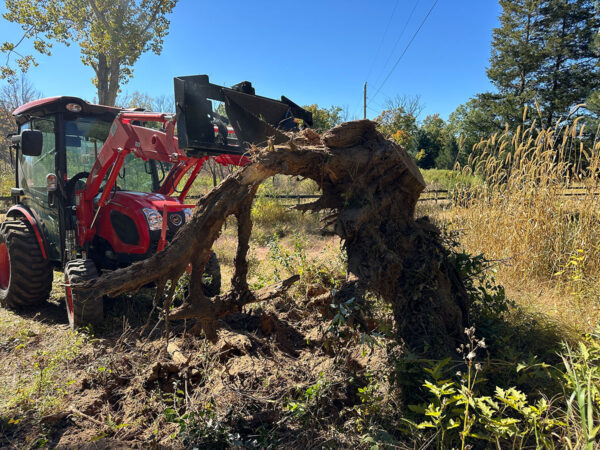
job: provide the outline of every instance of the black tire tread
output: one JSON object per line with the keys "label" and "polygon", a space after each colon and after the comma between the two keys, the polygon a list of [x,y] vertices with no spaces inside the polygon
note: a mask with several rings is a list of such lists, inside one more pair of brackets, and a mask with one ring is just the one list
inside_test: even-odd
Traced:
{"label": "black tire tread", "polygon": [[[81,298],[73,292],[72,294],[74,317],[74,327],[78,327],[90,324],[95,325],[103,321],[104,316],[103,303],[103,298]],[[91,280],[98,276],[98,272],[96,267],[92,260],[75,259],[68,262],[65,267],[65,274],[70,283],[78,283]]]}
{"label": "black tire tread", "polygon": [[219,294],[221,289],[221,278],[220,265],[216,255],[214,252],[211,252],[209,259],[205,267],[203,276],[209,277],[211,278],[209,282],[203,284],[203,290],[205,295],[209,297],[213,297]]}
{"label": "black tire tread", "polygon": [[49,297],[52,286],[53,272],[51,265],[43,256],[33,230],[24,220],[7,220],[0,225],[0,242],[6,243],[9,252],[11,267],[11,275],[9,285],[6,290],[0,289],[0,305],[11,308],[20,308],[34,306],[41,304]]}

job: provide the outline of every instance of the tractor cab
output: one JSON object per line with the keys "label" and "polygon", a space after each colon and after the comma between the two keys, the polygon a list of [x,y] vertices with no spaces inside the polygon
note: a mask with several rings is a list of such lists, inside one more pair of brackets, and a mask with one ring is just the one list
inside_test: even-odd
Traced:
{"label": "tractor cab", "polygon": [[41,148],[38,153],[24,142],[16,149],[15,162],[16,188],[11,191],[17,204],[16,209],[9,211],[9,215],[16,215],[25,211],[33,217],[39,229],[48,258],[52,264],[60,267],[65,261],[65,254],[67,231],[72,229],[72,199],[67,191],[70,186],[68,182],[76,174],[90,171],[96,161],[98,154],[109,134],[110,126],[121,110],[98,105],[93,105],[75,97],[56,97],[34,101],[22,106],[14,111],[20,134],[29,129],[41,138]]}

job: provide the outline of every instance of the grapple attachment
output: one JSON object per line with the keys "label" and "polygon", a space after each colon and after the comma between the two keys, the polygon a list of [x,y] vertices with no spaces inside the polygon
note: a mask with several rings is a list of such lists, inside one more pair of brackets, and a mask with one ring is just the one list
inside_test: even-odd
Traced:
{"label": "grapple attachment", "polygon": [[[228,88],[210,83],[207,75],[176,77],[174,81],[179,147],[190,156],[202,154],[216,155],[221,154],[236,154],[245,153],[249,144],[260,146],[266,144],[268,139],[272,139],[274,144],[288,140],[283,131],[297,131],[301,124],[312,127],[312,114],[282,95],[280,101],[256,95],[250,82],[245,81]],[[210,100],[224,102],[226,118],[213,110],[213,105]],[[231,139],[228,127],[234,128],[236,139]]]}

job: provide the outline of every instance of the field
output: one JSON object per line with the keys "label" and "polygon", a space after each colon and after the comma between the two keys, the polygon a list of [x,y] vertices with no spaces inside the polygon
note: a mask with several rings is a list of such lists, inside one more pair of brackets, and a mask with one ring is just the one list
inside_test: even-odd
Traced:
{"label": "field", "polygon": [[[417,215],[427,215],[441,228],[472,301],[469,313],[473,328],[465,329],[465,343],[453,357],[441,360],[423,359],[394,339],[392,310],[373,294],[361,308],[352,302],[330,306],[326,294],[339,287],[345,276],[345,252],[339,239],[320,228],[319,217],[288,210],[295,201],[268,198],[275,193],[318,194],[315,184],[279,176],[262,185],[253,212],[249,281],[254,290],[297,273],[302,278],[283,298],[250,307],[225,319],[214,344],[199,336],[191,323],[173,322],[168,340],[158,313],[150,318],[150,328],[140,333],[151,309],[152,289],[106,301],[107,319],[101,328],[72,331],[67,327],[61,273],[56,273],[51,300],[40,311],[16,312],[0,309],[0,351],[4,366],[0,382],[0,446],[8,448],[130,448],[242,447],[247,448],[445,448],[471,445],[475,448],[594,448],[599,425],[600,335],[597,328],[600,255],[596,228],[600,221],[600,205],[597,194],[598,148],[588,150],[586,169],[556,163],[555,155],[567,150],[576,133],[565,129],[565,140],[550,139],[552,129],[535,138],[531,129],[494,137],[480,144],[480,156],[456,172],[424,172],[431,189],[449,189],[450,200],[420,202]],[[229,285],[235,251],[235,221],[228,222],[214,248],[220,260],[225,290]],[[204,173],[193,192],[199,196],[212,187],[212,173]],[[561,195],[568,186],[577,186],[581,195],[566,197]],[[354,318],[361,317],[367,329],[359,327]],[[185,286],[176,290],[181,303]]]}

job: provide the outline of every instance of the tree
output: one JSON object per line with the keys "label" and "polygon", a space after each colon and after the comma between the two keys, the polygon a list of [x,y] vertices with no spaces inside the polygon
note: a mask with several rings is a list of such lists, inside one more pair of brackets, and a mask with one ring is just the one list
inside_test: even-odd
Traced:
{"label": "tree", "polygon": [[153,97],[145,93],[135,91],[132,93],[127,93],[118,96],[116,102],[115,101],[116,106],[124,108],[141,108],[147,111],[170,113],[175,113],[175,105],[172,96],[164,95]]}
{"label": "tree", "polygon": [[419,103],[418,97],[411,98],[398,96],[393,99],[388,100],[385,105],[386,109],[374,120],[379,123],[378,130],[385,135],[390,137],[407,150],[412,156],[416,155],[418,151],[416,139],[416,134],[418,130],[417,121],[417,116],[422,109]]}
{"label": "tree", "polygon": [[500,96],[496,94],[485,93],[476,96],[463,105],[459,105],[455,111],[450,114],[447,126],[445,131],[448,135],[453,137],[458,146],[457,161],[463,163],[466,161],[474,146],[483,139],[488,138],[495,133],[500,132],[505,128],[502,120],[494,111],[495,103],[499,100]]}
{"label": "tree", "polygon": [[598,67],[598,50],[594,45],[600,26],[600,17],[597,13],[593,0],[546,0],[541,8],[543,15],[541,23],[543,34],[547,36],[545,48],[546,52],[542,67],[538,74],[540,85],[538,93],[539,101],[543,111],[544,125],[550,128],[557,118],[567,115],[570,109],[577,104],[584,103],[587,97],[596,89],[600,87],[600,67]]}
{"label": "tree", "polygon": [[414,140],[416,151],[415,157],[418,167],[425,169],[429,169],[433,167],[437,154],[435,145],[426,132],[422,128],[417,130],[414,136]]}
{"label": "tree", "polygon": [[418,145],[418,150],[425,150],[426,157],[419,165],[424,168],[431,168],[437,166],[435,162],[443,147],[444,143],[444,138],[446,123],[438,114],[426,116],[421,126],[419,132],[425,135],[425,139],[420,137],[421,141]]}
{"label": "tree", "polygon": [[[500,19],[501,26],[494,30],[488,76],[498,90],[498,96],[491,104],[493,114],[513,128],[523,120],[524,106],[534,107],[536,99],[541,109],[544,125],[550,128],[558,117],[567,115],[570,109],[576,105],[584,102],[591,92],[600,86],[600,70],[598,66],[598,52],[593,43],[600,26],[600,19],[593,0],[499,0],[503,10]],[[495,94],[488,94],[488,99]]]}
{"label": "tree", "polygon": [[16,132],[16,125],[12,113],[17,107],[41,97],[41,93],[35,89],[22,72],[20,77],[12,83],[7,83],[0,88],[0,159],[6,163],[10,160],[8,151],[10,143],[7,134]]}
{"label": "tree", "polygon": [[[164,37],[168,34],[169,21],[166,17],[174,8],[178,0],[6,0],[7,12],[2,16],[7,20],[21,25],[24,33],[19,43],[6,42],[0,46],[0,50],[10,56],[14,54],[19,56],[16,61],[20,68],[25,71],[36,61],[31,55],[18,55],[16,48],[25,39],[32,39],[35,50],[41,54],[50,55],[54,42],[66,44],[79,43],[82,62],[93,69],[96,76],[92,81],[97,88],[99,104],[114,105],[120,86],[132,76],[133,66],[142,54],[148,51],[160,54]],[[2,69],[3,78],[14,76],[15,72],[6,64]]]}
{"label": "tree", "polygon": [[497,115],[502,117],[503,122],[509,123],[511,128],[520,122],[522,118],[522,111],[526,105],[533,106],[534,98],[539,88],[537,77],[542,65],[544,57],[544,44],[541,26],[542,18],[539,5],[539,0],[500,0],[502,11],[500,18],[500,27],[493,30],[492,47],[492,54],[490,60],[490,66],[487,72],[489,78],[497,89],[500,96],[493,106]]}
{"label": "tree", "polygon": [[435,160],[435,164],[436,168],[443,169],[453,169],[455,164],[458,160],[459,152],[459,144],[455,136],[450,134],[446,133],[441,151]]}
{"label": "tree", "polygon": [[327,130],[336,126],[347,120],[347,112],[341,107],[332,105],[328,108],[319,108],[317,104],[313,104],[311,105],[304,106],[305,109],[313,114],[313,129],[320,132]]}

